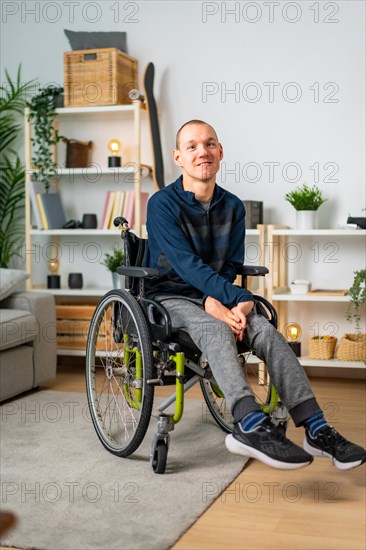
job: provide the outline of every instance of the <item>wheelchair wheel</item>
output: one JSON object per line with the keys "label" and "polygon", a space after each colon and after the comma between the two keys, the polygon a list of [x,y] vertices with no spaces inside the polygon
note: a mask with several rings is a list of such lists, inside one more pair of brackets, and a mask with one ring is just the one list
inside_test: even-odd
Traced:
{"label": "wheelchair wheel", "polygon": [[[250,353],[239,354],[239,359],[242,365],[244,373],[257,402],[265,413],[271,413],[275,410],[278,399],[277,395],[273,387],[270,383],[269,378],[260,364],[250,362]],[[200,383],[202,392],[209,411],[220,428],[230,434],[233,430],[233,418],[231,412],[226,404],[225,396],[218,386],[211,381],[206,379],[200,379]]]}
{"label": "wheelchair wheel", "polygon": [[134,452],[142,442],[149,424],[153,402],[154,387],[147,384],[147,380],[153,378],[152,351],[149,330],[143,313],[135,298],[124,290],[112,290],[105,295],[95,310],[89,330],[86,355],[86,381],[88,402],[94,427],[101,442],[108,451],[118,456],[125,457]]}
{"label": "wheelchair wheel", "polygon": [[152,467],[154,472],[158,474],[163,474],[166,469],[168,448],[166,443],[163,439],[157,440],[157,442],[152,459]]}

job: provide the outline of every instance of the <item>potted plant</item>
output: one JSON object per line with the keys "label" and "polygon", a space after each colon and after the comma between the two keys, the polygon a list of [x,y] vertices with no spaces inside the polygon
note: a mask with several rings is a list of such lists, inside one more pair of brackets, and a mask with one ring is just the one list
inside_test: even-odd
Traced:
{"label": "potted plant", "polygon": [[365,313],[365,307],[363,307],[363,312],[361,310],[362,306],[366,301],[366,269],[362,269],[354,272],[354,278],[353,283],[349,290],[350,302],[347,309],[346,313],[346,317],[347,321],[351,322],[355,321],[355,327],[356,333],[361,333],[361,314]]}
{"label": "potted plant", "polygon": [[361,317],[365,314],[366,292],[366,269],[362,269],[354,272],[354,278],[353,283],[349,290],[350,301],[346,311],[346,317],[347,321],[355,323],[355,329],[356,333],[352,334],[346,334],[341,338],[339,347],[337,351],[337,358],[341,360],[366,361],[366,334],[361,333]]}
{"label": "potted plant", "polygon": [[320,206],[328,199],[323,198],[322,191],[316,186],[310,187],[305,184],[303,184],[285,195],[285,200],[289,202],[296,210],[296,229],[312,229],[317,227],[317,212]]}
{"label": "potted plant", "polygon": [[116,243],[112,248],[112,253],[105,253],[103,260],[101,263],[103,265],[112,273],[113,287],[116,288],[123,288],[123,277],[116,272],[117,268],[121,265],[124,258],[124,253],[123,251]]}
{"label": "potted plant", "polygon": [[48,192],[52,178],[57,174],[57,166],[52,149],[62,138],[55,127],[54,120],[56,113],[57,102],[63,91],[63,87],[48,86],[43,89],[27,103],[29,110],[29,119],[34,123],[34,137],[30,139],[33,146],[33,151],[32,162],[36,171],[32,175],[32,180],[43,183],[46,192]]}
{"label": "potted plant", "polygon": [[22,84],[21,73],[21,66],[19,66],[16,79],[14,83],[5,69],[5,75],[7,81],[4,86],[0,86],[0,115],[1,119],[0,130],[0,185],[1,189],[0,198],[0,267],[7,268],[13,256],[19,256],[21,248],[18,243],[23,244],[24,236],[24,221],[25,175],[24,165],[18,154],[12,147],[22,128],[17,120],[18,116],[23,115],[25,104],[25,97],[33,85],[33,81]]}

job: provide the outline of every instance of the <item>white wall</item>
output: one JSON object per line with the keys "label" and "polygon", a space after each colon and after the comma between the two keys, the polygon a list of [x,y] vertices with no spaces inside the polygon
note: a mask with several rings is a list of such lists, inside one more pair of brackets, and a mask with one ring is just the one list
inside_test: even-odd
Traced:
{"label": "white wall", "polygon": [[[63,1],[25,2],[4,0],[2,4],[1,71],[2,78],[6,67],[13,75],[21,62],[23,80],[37,78],[42,85],[51,82],[63,83],[63,52],[70,49],[62,29],[93,31],[128,31],[128,52],[139,60],[140,80],[147,62],[154,61],[156,68],[156,94],[159,105],[167,182],[178,175],[169,158],[177,128],[188,119],[201,118],[214,125],[223,144],[225,157],[218,180],[242,198],[265,201],[265,223],[281,223],[294,227],[295,214],[291,206],[283,200],[284,194],[298,183],[319,184],[328,200],[320,209],[320,227],[332,227],[345,222],[348,214],[361,215],[365,204],[365,5],[363,1],[309,2],[282,2],[118,1]],[[352,271],[364,265],[364,255],[342,241],[336,269],[337,286],[348,286],[352,279]],[[327,283],[327,272],[323,270],[318,283]],[[307,276],[313,274],[311,264]],[[314,273],[320,271],[314,263]]]}
{"label": "white wall", "polygon": [[321,227],[331,227],[344,222],[348,213],[360,215],[365,203],[364,149],[365,145],[364,121],[365,3],[357,1],[319,2],[286,2],[112,1],[4,1],[2,5],[1,65],[13,74],[21,61],[24,81],[37,78],[42,85],[49,82],[63,83],[63,52],[70,49],[62,29],[92,31],[127,30],[129,53],[138,59],[140,76],[149,60],[156,64],[156,94],[160,108],[167,181],[177,175],[169,157],[177,127],[190,118],[203,118],[214,125],[224,146],[225,156],[220,180],[231,190],[243,198],[263,200],[265,204],[265,222],[294,224],[294,211],[282,198],[298,182],[312,184],[315,177],[329,200],[321,209]]}

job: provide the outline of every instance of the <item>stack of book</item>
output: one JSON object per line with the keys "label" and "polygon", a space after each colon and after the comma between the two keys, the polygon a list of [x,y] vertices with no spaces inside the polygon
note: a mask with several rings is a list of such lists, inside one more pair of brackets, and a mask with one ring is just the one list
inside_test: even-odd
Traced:
{"label": "stack of book", "polygon": [[49,229],[61,229],[67,222],[59,193],[56,191],[55,186],[51,186],[46,194],[44,186],[42,183],[30,181],[29,186],[29,192],[34,216],[35,224],[38,229],[48,230]]}
{"label": "stack of book", "polygon": [[[116,217],[121,216],[125,218],[129,222],[129,226],[133,229],[135,222],[135,191],[108,191],[105,198],[104,206],[101,221],[101,229],[115,229],[113,222]],[[146,224],[146,210],[149,193],[145,192],[140,192],[141,202],[141,224]]]}

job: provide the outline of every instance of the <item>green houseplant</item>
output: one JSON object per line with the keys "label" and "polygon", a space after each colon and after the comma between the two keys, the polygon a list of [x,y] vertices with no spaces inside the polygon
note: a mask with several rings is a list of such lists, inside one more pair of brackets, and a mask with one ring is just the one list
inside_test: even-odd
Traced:
{"label": "green houseplant", "polygon": [[21,75],[21,66],[19,65],[15,82],[14,83],[5,69],[6,82],[0,86],[0,185],[1,189],[0,198],[0,266],[4,268],[8,267],[12,257],[21,255],[19,243],[24,241],[25,220],[24,209],[25,187],[25,173],[24,166],[17,152],[12,148],[21,131],[21,125],[19,121],[19,115],[23,115],[27,94],[33,85],[33,81],[22,84]]}
{"label": "green houseplant", "polygon": [[302,210],[318,210],[321,205],[328,199],[323,198],[322,191],[316,186],[310,187],[304,184],[298,187],[294,190],[286,194],[285,198],[297,211]]}
{"label": "green houseplant", "polygon": [[355,323],[355,327],[356,333],[361,333],[361,316],[365,313],[366,293],[366,269],[362,269],[354,272],[354,278],[353,283],[349,290],[350,300],[348,307],[346,311],[346,317],[347,321]]}
{"label": "green houseplant", "polygon": [[355,323],[355,327],[356,333],[346,334],[341,337],[337,353],[337,359],[344,361],[363,361],[366,365],[366,334],[361,332],[361,318],[365,313],[366,291],[365,287],[366,283],[366,269],[362,269],[354,272],[354,279],[351,288],[349,289],[350,301],[346,311],[346,317],[347,321]]}
{"label": "green houseplant", "polygon": [[34,135],[31,139],[33,150],[32,162],[34,166],[35,170],[32,175],[33,181],[43,182],[46,192],[48,192],[52,178],[57,174],[57,167],[52,150],[53,146],[57,144],[62,138],[55,127],[54,120],[57,115],[56,112],[57,100],[63,91],[63,87],[48,86],[44,88],[27,103],[29,110],[29,120],[33,121],[34,131]]}
{"label": "green houseplant", "polygon": [[103,265],[112,273],[113,284],[114,288],[122,288],[122,282],[123,278],[116,272],[117,268],[121,265],[124,258],[124,253],[123,251],[116,243],[112,248],[112,253],[105,253],[103,260],[101,263]]}
{"label": "green houseplant", "polygon": [[285,195],[285,200],[289,202],[296,210],[296,229],[312,229],[317,227],[317,212],[320,207],[327,199],[324,198],[321,190],[315,185],[313,187],[303,184]]}

